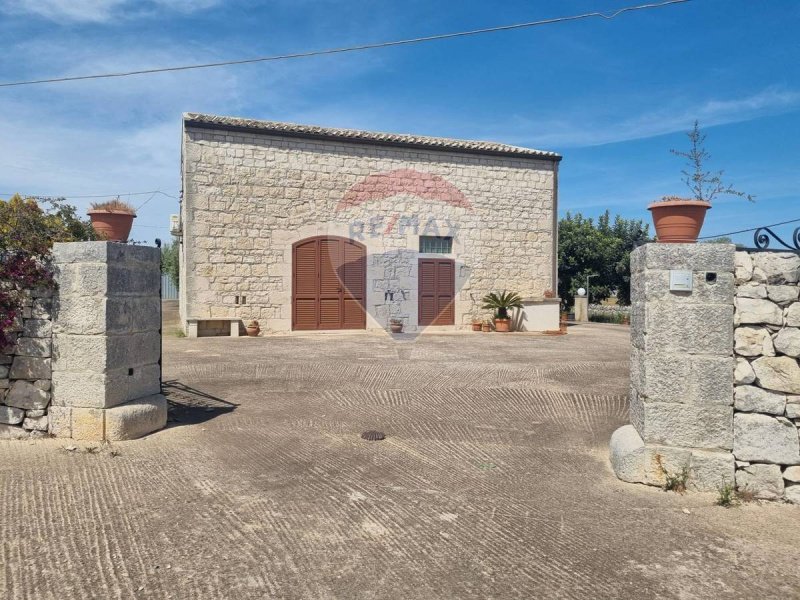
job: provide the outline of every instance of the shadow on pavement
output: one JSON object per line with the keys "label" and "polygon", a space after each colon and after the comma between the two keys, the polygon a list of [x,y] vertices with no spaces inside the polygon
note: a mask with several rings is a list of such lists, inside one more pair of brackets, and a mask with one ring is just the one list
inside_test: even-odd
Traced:
{"label": "shadow on pavement", "polygon": [[162,382],[162,392],[168,403],[168,427],[173,427],[203,423],[221,414],[232,412],[238,405],[189,386],[176,380]]}

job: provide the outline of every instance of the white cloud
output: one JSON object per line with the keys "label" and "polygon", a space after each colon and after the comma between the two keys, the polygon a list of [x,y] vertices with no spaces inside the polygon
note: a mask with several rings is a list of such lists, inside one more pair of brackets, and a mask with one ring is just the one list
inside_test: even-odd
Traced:
{"label": "white cloud", "polygon": [[113,19],[149,16],[159,12],[168,11],[188,13],[207,9],[217,4],[220,0],[150,0],[146,1],[134,0],[0,0],[0,10],[8,14],[23,15],[33,15],[57,22],[67,21],[80,22],[106,22]]}
{"label": "white cloud", "polygon": [[[113,194],[157,189],[176,196],[180,188],[180,133],[182,112],[205,112],[283,120],[302,120],[309,106],[319,106],[317,94],[331,84],[375,68],[380,58],[363,56],[340,62],[332,59],[194,71],[20,88],[0,96],[0,164],[6,165],[0,174],[0,192],[55,195]],[[133,42],[126,46],[114,41],[77,46],[64,40],[22,42],[13,48],[15,57],[33,71],[56,75],[127,70],[152,65],[218,61],[217,49],[172,45],[143,49]],[[143,208],[134,224],[134,239],[151,240],[155,235],[166,236],[167,216],[177,210],[177,201],[157,195]],[[219,52],[236,54],[242,50],[227,42]],[[70,199],[82,212],[91,199]],[[147,200],[146,196],[131,198],[134,205]]]}
{"label": "white cloud", "polygon": [[[495,119],[496,113],[491,106],[471,107],[469,113],[454,111],[450,105],[438,108],[428,103],[405,106],[383,101],[368,92],[323,104],[306,105],[296,112],[297,120],[315,124],[471,139],[482,139],[545,149],[561,149],[587,147],[649,138],[688,130],[696,118],[704,128],[800,110],[800,91],[769,87],[758,92],[737,98],[692,99],[676,95],[672,101],[639,96],[634,100],[630,94],[596,103],[585,99],[575,105],[563,105],[553,109],[505,114],[500,121]],[[646,106],[644,110],[637,111],[636,106]],[[660,103],[660,108],[650,109]]]}
{"label": "white cloud", "polygon": [[[505,141],[549,147],[582,147],[647,138],[687,130],[697,118],[704,127],[747,121],[755,118],[789,112],[800,108],[800,92],[770,87],[757,93],[738,98],[694,100],[677,98],[656,110],[648,110],[634,115],[616,119],[594,112],[585,104],[578,110],[561,109],[559,113],[533,118],[516,116],[514,130]],[[619,105],[631,113],[631,102],[620,101]]]}

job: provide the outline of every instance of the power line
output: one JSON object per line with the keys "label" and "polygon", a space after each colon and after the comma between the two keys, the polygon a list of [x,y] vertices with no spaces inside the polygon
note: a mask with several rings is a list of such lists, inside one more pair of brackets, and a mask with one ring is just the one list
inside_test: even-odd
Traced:
{"label": "power line", "polygon": [[148,199],[136,208],[137,213],[141,208],[147,204],[156,196],[158,192],[154,192]]}
{"label": "power line", "polygon": [[692,0],[668,0],[661,2],[625,7],[608,13],[594,12],[501,26],[492,27],[392,41],[286,54],[210,63],[144,69],[131,71],[19,81],[0,83],[0,87],[11,87],[95,79],[116,78],[157,73],[221,67],[226,66],[295,59],[383,48],[471,36],[497,32],[530,28],[544,25],[595,18],[600,18],[609,20],[628,12],[659,8],[670,5],[686,3]]}
{"label": "power line", "polygon": [[782,225],[800,222],[800,217],[799,219],[795,219],[773,224],[736,231],[721,234],[710,236],[706,236],[698,238],[700,240],[711,239],[756,231],[756,230],[764,228],[769,228],[776,227]]}
{"label": "power line", "polygon": [[[154,195],[159,194],[172,199],[179,200],[179,197],[171,195],[159,190],[150,190],[152,191],[121,193],[84,195],[65,195],[61,194],[47,195],[39,195],[19,193],[19,195],[25,198],[42,199],[54,198],[77,199],[102,198],[126,196],[141,196],[150,194]],[[0,196],[13,196],[15,193],[0,193]]]}

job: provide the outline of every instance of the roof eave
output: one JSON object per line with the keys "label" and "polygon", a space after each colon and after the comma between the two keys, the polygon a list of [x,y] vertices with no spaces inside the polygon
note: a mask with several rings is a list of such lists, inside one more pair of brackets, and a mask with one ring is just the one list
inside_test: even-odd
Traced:
{"label": "roof eave", "polygon": [[190,116],[184,116],[183,122],[185,126],[200,129],[219,130],[275,136],[348,143],[366,145],[375,145],[402,148],[412,148],[433,151],[477,155],[510,157],[527,160],[558,162],[562,161],[562,156],[554,153],[547,153],[519,152],[498,150],[456,147],[441,145],[399,141],[368,139],[362,139],[331,133],[323,134],[310,132],[294,131],[272,128],[265,126],[259,127],[197,120]]}

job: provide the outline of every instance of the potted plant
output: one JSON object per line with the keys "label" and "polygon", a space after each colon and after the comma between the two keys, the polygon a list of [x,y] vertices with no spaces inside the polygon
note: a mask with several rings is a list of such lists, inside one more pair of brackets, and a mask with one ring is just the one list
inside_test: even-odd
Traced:
{"label": "potted plant", "polygon": [[706,163],[711,157],[704,147],[706,136],[700,132],[698,121],[695,121],[693,129],[687,133],[691,145],[688,151],[671,150],[672,153],[686,159],[686,167],[682,172],[683,176],[682,180],[691,191],[692,196],[688,198],[666,196],[659,201],[651,203],[648,207],[652,214],[657,236],[657,241],[663,243],[692,243],[696,242],[703,224],[707,210],[711,208],[713,199],[721,195],[731,195],[745,198],[750,201],[754,200],[753,196],[737,190],[722,181],[723,171],[714,172],[706,170]]}
{"label": "potted plant", "polygon": [[403,323],[402,319],[392,318],[389,322],[390,329],[391,333],[402,333],[403,327]]}
{"label": "potted plant", "polygon": [[485,319],[481,325],[481,331],[484,332],[491,332],[491,322],[489,319]]}
{"label": "potted plant", "polygon": [[260,331],[260,326],[258,320],[252,320],[247,323],[246,328],[247,335],[251,337],[255,337],[259,335]]}
{"label": "potted plant", "polygon": [[482,320],[478,318],[474,318],[471,323],[472,331],[481,331],[482,327]]}
{"label": "potted plant", "polygon": [[495,330],[499,332],[509,332],[511,322],[509,310],[514,309],[520,309],[523,307],[521,299],[517,293],[504,290],[502,293],[492,292],[486,295],[483,299],[483,308],[488,309],[493,311],[495,316],[494,320]]}
{"label": "potted plant", "polygon": [[110,201],[98,203],[92,203],[87,213],[90,218],[93,227],[99,236],[110,241],[121,242],[127,242],[132,226],[133,220],[136,216],[136,210],[130,205],[117,198]]}

